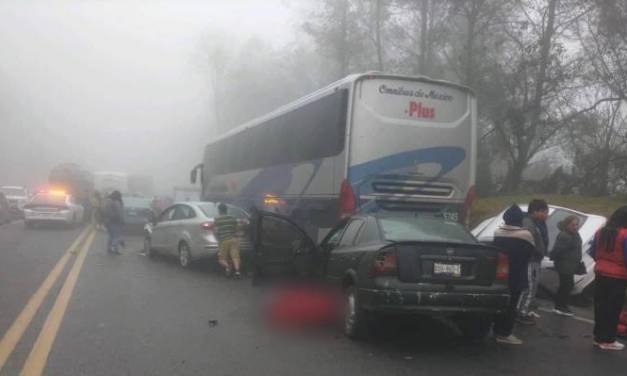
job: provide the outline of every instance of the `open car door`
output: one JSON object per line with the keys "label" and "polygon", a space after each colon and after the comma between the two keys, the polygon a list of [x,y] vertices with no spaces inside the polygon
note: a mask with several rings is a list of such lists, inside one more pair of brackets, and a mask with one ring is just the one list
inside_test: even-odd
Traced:
{"label": "open car door", "polygon": [[262,211],[258,211],[254,217],[252,225],[254,233],[254,282],[285,281],[296,281],[313,280],[320,276],[322,265],[318,248],[313,240],[307,235],[305,231],[288,218],[281,215]]}

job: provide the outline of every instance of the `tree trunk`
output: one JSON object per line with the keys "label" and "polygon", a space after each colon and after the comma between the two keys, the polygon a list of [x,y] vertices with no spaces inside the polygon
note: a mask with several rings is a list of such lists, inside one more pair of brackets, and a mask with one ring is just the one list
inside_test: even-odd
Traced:
{"label": "tree trunk", "polygon": [[544,86],[547,79],[547,69],[550,62],[549,56],[552,45],[552,40],[555,29],[554,25],[555,21],[555,12],[559,0],[549,0],[547,24],[543,31],[543,34],[540,42],[541,44],[541,49],[538,73],[536,79],[534,96],[532,106],[531,128],[533,133],[530,138],[534,137],[541,115],[542,110],[541,106],[544,95]]}
{"label": "tree trunk", "polygon": [[375,0],[375,38],[378,66],[379,71],[384,71],[383,52],[384,54],[381,40],[382,16],[382,0]]}
{"label": "tree trunk", "polygon": [[430,0],[422,0],[421,17],[420,45],[419,61],[418,62],[418,74],[427,75],[428,73],[426,65],[427,60],[428,40],[428,26],[429,16]]}
{"label": "tree trunk", "polygon": [[465,50],[464,84],[472,88],[474,87],[474,50],[475,30],[477,19],[477,7],[479,6],[477,2],[473,1],[470,5],[470,9],[467,15],[467,34]]}
{"label": "tree trunk", "polygon": [[506,193],[513,193],[520,192],[520,185],[521,187],[523,173],[527,165],[526,159],[518,158],[513,161],[511,168],[509,169],[505,184],[502,190]]}
{"label": "tree trunk", "polygon": [[345,77],[348,73],[348,61],[349,57],[348,44],[348,0],[341,0],[339,7],[340,17],[339,38],[337,48],[338,59],[339,69],[338,73],[340,78]]}

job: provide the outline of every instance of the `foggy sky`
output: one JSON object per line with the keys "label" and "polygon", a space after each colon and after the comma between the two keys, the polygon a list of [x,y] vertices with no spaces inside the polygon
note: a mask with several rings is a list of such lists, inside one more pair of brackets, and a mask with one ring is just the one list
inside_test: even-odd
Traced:
{"label": "foggy sky", "polygon": [[142,172],[151,173],[162,190],[169,191],[173,185],[187,183],[188,171],[201,158],[202,148],[211,135],[209,81],[197,54],[204,36],[219,33],[243,40],[254,36],[278,45],[284,42],[294,24],[293,15],[282,0],[128,1],[0,1],[0,184],[25,184],[34,188],[45,182],[51,166],[64,162],[76,162],[91,170],[117,170],[131,173]]}

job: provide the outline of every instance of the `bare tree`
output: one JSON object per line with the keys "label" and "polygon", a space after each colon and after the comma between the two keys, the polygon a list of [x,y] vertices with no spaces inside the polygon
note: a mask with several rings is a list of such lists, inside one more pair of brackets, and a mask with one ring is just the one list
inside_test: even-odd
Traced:
{"label": "bare tree", "polygon": [[603,196],[609,194],[615,187],[613,179],[623,173],[623,166],[627,164],[627,116],[621,108],[620,103],[609,103],[577,119],[568,129],[568,138],[575,168],[575,172],[583,189],[581,193]]}
{"label": "bare tree", "polygon": [[357,18],[355,8],[355,0],[319,0],[312,2],[317,6],[306,15],[308,20],[303,24],[303,30],[313,37],[319,51],[330,58],[336,64],[336,69],[331,78],[335,79],[346,76],[351,68],[351,64],[363,49],[363,37],[357,24]]}

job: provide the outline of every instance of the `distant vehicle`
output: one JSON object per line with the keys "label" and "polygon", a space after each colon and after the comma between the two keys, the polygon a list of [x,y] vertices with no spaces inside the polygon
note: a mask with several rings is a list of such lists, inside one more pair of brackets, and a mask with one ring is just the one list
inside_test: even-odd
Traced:
{"label": "distant vehicle", "polygon": [[12,215],[10,206],[3,192],[0,192],[0,225],[10,223]]}
{"label": "distant vehicle", "polygon": [[465,223],[474,194],[476,163],[477,120],[475,95],[469,88],[448,82],[421,77],[398,76],[374,72],[352,75],[259,118],[253,120],[215,139],[205,147],[203,161],[192,170],[190,180],[195,183],[197,171],[201,170],[202,200],[225,201],[244,208],[254,207],[286,215],[305,227],[314,238],[320,239],[341,216],[379,211],[400,211],[423,212]]}
{"label": "distant vehicle", "polygon": [[[549,215],[547,220],[547,224],[549,239],[549,245],[548,249],[551,250],[559,231],[557,227],[558,223],[566,217],[570,215],[576,215],[580,221],[580,228],[579,232],[582,238],[583,249],[582,260],[586,266],[587,274],[579,276],[575,275],[575,285],[571,293],[572,295],[576,295],[588,292],[594,280],[594,267],[595,263],[590,254],[593,241],[597,230],[604,226],[607,220],[605,217],[597,215],[579,212],[571,209],[553,205],[549,205]],[[507,207],[499,215],[485,220],[472,230],[473,235],[481,242],[492,243],[495,230],[503,223],[502,216]],[[539,285],[551,293],[556,293],[559,285],[559,278],[554,269],[553,262],[546,256],[542,262],[542,271]],[[518,205],[525,211],[528,209],[526,204]]]}
{"label": "distant vehicle", "polygon": [[201,192],[200,188],[194,187],[186,187],[178,186],[174,187],[173,194],[173,198],[174,202],[198,201],[200,201]]}
{"label": "distant vehicle", "polygon": [[74,200],[84,208],[86,214],[84,218],[88,218],[90,214],[90,199],[94,190],[94,178],[92,174],[78,165],[73,163],[65,163],[56,166],[52,169],[49,175],[49,186],[45,190],[63,191],[71,195]]}
{"label": "distant vehicle", "polygon": [[[145,227],[144,252],[151,256],[155,253],[160,253],[177,257],[181,266],[187,268],[193,261],[217,256],[218,245],[213,226],[214,220],[218,215],[218,204],[210,202],[182,202],[165,209],[155,221]],[[243,209],[228,205],[228,213],[237,218],[242,225],[246,225],[249,220],[248,214]],[[251,254],[251,244],[247,238],[242,238],[240,245],[240,250],[243,257]]]}
{"label": "distant vehicle", "polygon": [[109,171],[98,171],[93,173],[94,179],[94,188],[98,191],[105,195],[107,195],[116,190],[123,194],[127,194],[129,186],[128,185],[128,174],[123,172]]}
{"label": "distant vehicle", "polygon": [[11,212],[14,217],[23,218],[23,209],[24,205],[28,202],[29,198],[29,194],[28,189],[22,186],[0,186],[0,192],[2,192],[8,202]]}
{"label": "distant vehicle", "polygon": [[494,314],[506,310],[509,301],[507,257],[495,248],[480,243],[459,223],[424,215],[418,216],[399,213],[383,213],[353,216],[340,222],[319,245],[306,234],[304,230],[288,218],[275,213],[261,212],[259,223],[254,224],[257,230],[255,248],[255,272],[259,279],[303,279],[319,277],[341,288],[345,296],[344,332],[350,338],[360,338],[372,323],[376,326],[377,314],[404,314],[449,317],[457,321],[463,333],[468,337],[482,338],[489,332]]}
{"label": "distant vehicle", "polygon": [[64,191],[47,191],[45,192],[39,192],[33,196],[31,200],[24,206],[25,226],[31,229],[35,224],[44,223],[61,223],[71,227],[79,224],[83,221],[84,213],[84,209],[74,196]]}
{"label": "distant vehicle", "polygon": [[160,215],[164,210],[173,204],[173,200],[169,197],[163,196],[155,196],[152,201],[151,207],[152,207],[156,215]]}
{"label": "distant vehicle", "polygon": [[145,197],[152,197],[154,193],[154,181],[152,177],[153,176],[137,174],[132,174],[128,176],[128,186],[127,193],[132,196]]}
{"label": "distant vehicle", "polygon": [[151,222],[155,218],[155,214],[152,208],[152,199],[140,197],[130,197],[123,197],[124,207],[124,221],[125,227],[132,228],[142,229],[146,224]]}

